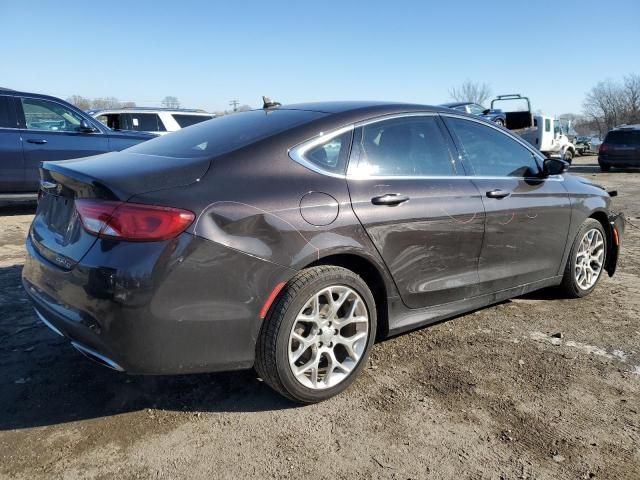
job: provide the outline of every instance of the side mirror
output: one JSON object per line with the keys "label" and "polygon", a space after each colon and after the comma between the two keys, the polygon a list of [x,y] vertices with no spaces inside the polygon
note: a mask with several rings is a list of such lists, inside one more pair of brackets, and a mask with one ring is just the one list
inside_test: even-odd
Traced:
{"label": "side mirror", "polygon": [[543,168],[543,172],[545,176],[558,175],[565,173],[569,170],[570,164],[564,160],[552,158],[544,160]]}
{"label": "side mirror", "polygon": [[93,133],[97,131],[97,128],[96,128],[91,125],[84,119],[82,119],[79,128],[81,132],[88,133]]}
{"label": "side mirror", "polygon": [[491,112],[491,109],[486,109],[483,111],[483,115],[486,115]]}

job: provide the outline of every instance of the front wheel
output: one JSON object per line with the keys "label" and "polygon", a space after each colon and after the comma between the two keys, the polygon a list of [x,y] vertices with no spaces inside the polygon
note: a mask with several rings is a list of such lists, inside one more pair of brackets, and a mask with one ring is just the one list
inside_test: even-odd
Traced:
{"label": "front wheel", "polygon": [[495,123],[500,126],[504,127],[505,125],[504,120],[499,118],[495,120]]}
{"label": "front wheel", "polygon": [[563,160],[570,164],[572,163],[573,155],[572,151],[571,150],[567,150],[564,152],[563,159]]}
{"label": "front wheel", "polygon": [[256,347],[256,371],[269,386],[286,397],[302,403],[315,403],[332,397],[343,391],[352,383],[365,364],[376,335],[376,312],[374,299],[366,283],[355,273],[342,267],[328,266],[318,266],[301,271],[287,284],[278,297],[265,320]]}
{"label": "front wheel", "polygon": [[611,170],[611,166],[607,164],[601,163],[599,164],[601,172],[608,172]]}
{"label": "front wheel", "polygon": [[601,223],[593,218],[589,218],[582,225],[577,234],[567,261],[562,282],[560,287],[562,292],[569,298],[576,298],[583,297],[592,292],[601,276],[605,266],[607,247],[606,233]]}

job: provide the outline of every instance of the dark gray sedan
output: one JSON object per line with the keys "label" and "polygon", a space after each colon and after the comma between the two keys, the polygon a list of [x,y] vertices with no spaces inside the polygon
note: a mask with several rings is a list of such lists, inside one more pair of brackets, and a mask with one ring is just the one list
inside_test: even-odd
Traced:
{"label": "dark gray sedan", "polygon": [[625,221],[610,210],[610,196],[602,188],[566,173],[567,163],[546,158],[524,141],[490,122],[445,108],[385,103],[329,103],[283,106],[268,102],[263,109],[215,119],[125,150],[88,159],[44,163],[41,169],[41,200],[27,240],[28,257],[22,280],[41,320],[87,356],[111,368],[141,374],[168,374],[252,368],[279,393],[300,402],[318,402],[344,390],[362,369],[375,339],[387,337],[541,288],[556,286],[568,298],[589,295],[605,271],[614,274]]}

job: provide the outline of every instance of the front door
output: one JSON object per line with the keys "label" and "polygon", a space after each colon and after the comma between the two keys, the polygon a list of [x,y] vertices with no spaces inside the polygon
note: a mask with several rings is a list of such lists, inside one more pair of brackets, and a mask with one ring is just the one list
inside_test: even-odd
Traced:
{"label": "front door", "polygon": [[481,194],[486,214],[485,236],[479,263],[480,288],[482,293],[489,293],[556,276],[559,272],[568,234],[571,212],[569,196],[563,184],[563,176],[545,177],[540,175],[540,165],[534,152],[510,135],[497,128],[469,119],[446,117],[446,122],[456,139],[467,171]]}
{"label": "front door", "polygon": [[80,125],[83,119],[79,113],[58,102],[38,98],[22,97],[18,103],[18,114],[23,126],[21,132],[23,140],[25,167],[25,179],[24,183],[26,191],[37,191],[39,184],[39,164],[44,161],[63,160],[94,155],[108,151],[108,141],[105,135],[100,132],[88,133],[82,131]]}
{"label": "front door", "polygon": [[355,129],[352,152],[348,172],[348,184],[354,211],[391,272],[403,301],[410,309],[442,304],[477,294],[478,275],[477,266],[481,249],[484,226],[484,212],[481,198],[472,182],[461,174],[461,166],[454,161],[454,147],[438,115],[407,115],[365,124]]}

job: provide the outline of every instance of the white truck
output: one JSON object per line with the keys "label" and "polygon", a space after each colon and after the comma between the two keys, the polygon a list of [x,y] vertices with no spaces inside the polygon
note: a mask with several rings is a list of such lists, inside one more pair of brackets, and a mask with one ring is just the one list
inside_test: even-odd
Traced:
{"label": "white truck", "polygon": [[510,94],[497,96],[491,103],[491,109],[500,109],[506,113],[506,127],[523,138],[548,157],[560,158],[570,163],[576,154],[576,149],[569,137],[567,125],[559,120],[549,116],[532,114],[529,99],[518,94]]}

